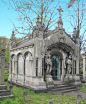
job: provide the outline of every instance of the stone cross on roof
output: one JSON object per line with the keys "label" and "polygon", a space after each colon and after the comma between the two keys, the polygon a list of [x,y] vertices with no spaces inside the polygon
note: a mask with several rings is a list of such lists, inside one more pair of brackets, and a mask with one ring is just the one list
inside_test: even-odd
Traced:
{"label": "stone cross on roof", "polygon": [[59,12],[59,16],[61,19],[61,12],[63,12],[63,9],[62,11],[61,6],[59,6],[59,9],[57,9]]}

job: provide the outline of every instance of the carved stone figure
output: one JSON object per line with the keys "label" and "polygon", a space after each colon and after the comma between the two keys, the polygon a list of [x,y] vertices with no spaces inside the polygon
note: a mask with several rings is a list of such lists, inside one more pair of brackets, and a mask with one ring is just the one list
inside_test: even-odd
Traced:
{"label": "carved stone figure", "polygon": [[48,55],[46,61],[47,66],[47,70],[46,73],[49,74],[51,73],[52,68],[52,64],[51,60],[50,55]]}
{"label": "carved stone figure", "polygon": [[77,95],[77,104],[82,104],[82,97],[79,93],[79,95]]}
{"label": "carved stone figure", "polygon": [[65,62],[66,60],[66,64],[67,74],[70,74],[71,70],[72,60],[71,61],[71,56],[70,54],[68,58],[67,56]]}
{"label": "carved stone figure", "polygon": [[38,38],[43,38],[43,31],[39,31],[38,36],[40,37]]}

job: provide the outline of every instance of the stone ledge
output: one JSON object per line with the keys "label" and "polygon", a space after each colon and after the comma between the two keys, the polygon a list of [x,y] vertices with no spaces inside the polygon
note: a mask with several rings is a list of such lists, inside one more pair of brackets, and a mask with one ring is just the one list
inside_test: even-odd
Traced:
{"label": "stone ledge", "polygon": [[43,78],[45,76],[32,76],[32,78]]}
{"label": "stone ledge", "polygon": [[81,87],[82,85],[81,81],[79,80],[77,80],[73,81],[75,80],[71,81],[70,80],[69,85],[73,85],[77,87],[77,86]]}
{"label": "stone ledge", "polygon": [[[36,89],[29,87],[31,86],[22,85],[17,83],[17,84],[13,82],[12,83],[12,84],[18,86],[16,87],[21,87],[32,90],[33,91],[36,93],[47,93],[47,88],[42,88]],[[7,82],[10,83],[10,81]]]}
{"label": "stone ledge", "polygon": [[86,83],[86,79],[81,79],[81,83]]}
{"label": "stone ledge", "polygon": [[0,96],[0,98],[4,98],[11,97],[15,97],[15,96],[11,94],[11,95],[4,96]]}
{"label": "stone ledge", "polygon": [[39,89],[37,90],[33,89],[35,93],[38,93],[36,94],[41,93],[47,93],[47,88],[45,89]]}

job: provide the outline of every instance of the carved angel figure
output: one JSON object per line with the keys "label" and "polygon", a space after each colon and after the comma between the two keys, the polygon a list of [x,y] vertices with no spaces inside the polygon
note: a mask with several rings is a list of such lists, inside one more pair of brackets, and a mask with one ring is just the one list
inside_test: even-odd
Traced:
{"label": "carved angel figure", "polygon": [[50,55],[48,55],[46,61],[47,66],[47,70],[46,73],[49,74],[51,73],[52,68],[52,64],[51,60]]}
{"label": "carved angel figure", "polygon": [[67,74],[70,74],[71,70],[72,63],[71,58],[71,56],[67,57],[66,58],[66,64],[67,68],[66,66],[67,70]]}

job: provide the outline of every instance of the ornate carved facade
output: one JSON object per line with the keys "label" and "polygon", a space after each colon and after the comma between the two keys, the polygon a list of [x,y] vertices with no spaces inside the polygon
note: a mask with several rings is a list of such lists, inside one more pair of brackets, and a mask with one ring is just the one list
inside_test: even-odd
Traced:
{"label": "ornate carved facade", "polygon": [[[53,87],[53,81],[56,80],[61,80],[62,82],[65,81],[66,77],[67,74],[73,75],[76,81],[76,74],[79,74],[79,41],[77,37],[76,44],[73,40],[65,31],[64,27],[63,29],[63,24],[61,16],[61,13],[58,22],[58,27],[56,27],[56,29],[50,32],[50,35],[45,36],[45,34],[42,28],[41,23],[42,22],[37,21],[36,25],[32,33],[33,34],[33,38],[24,40],[22,42],[18,43],[17,43],[15,38],[13,34],[12,37],[10,40],[10,61],[9,76],[8,81],[12,81],[14,83],[29,87],[30,88],[36,90],[45,90],[47,89],[46,84],[47,82],[48,87]],[[66,62],[66,57],[69,58],[70,54],[70,52],[72,56],[71,60],[71,64],[70,68],[67,66],[66,65],[65,60]],[[67,73],[68,68],[67,70],[68,67],[70,69],[69,71],[71,72]],[[63,11],[58,9],[60,13],[61,11]],[[47,60],[46,57],[49,57]],[[47,74],[46,72],[47,70]],[[69,66],[69,63],[68,64]]]}

